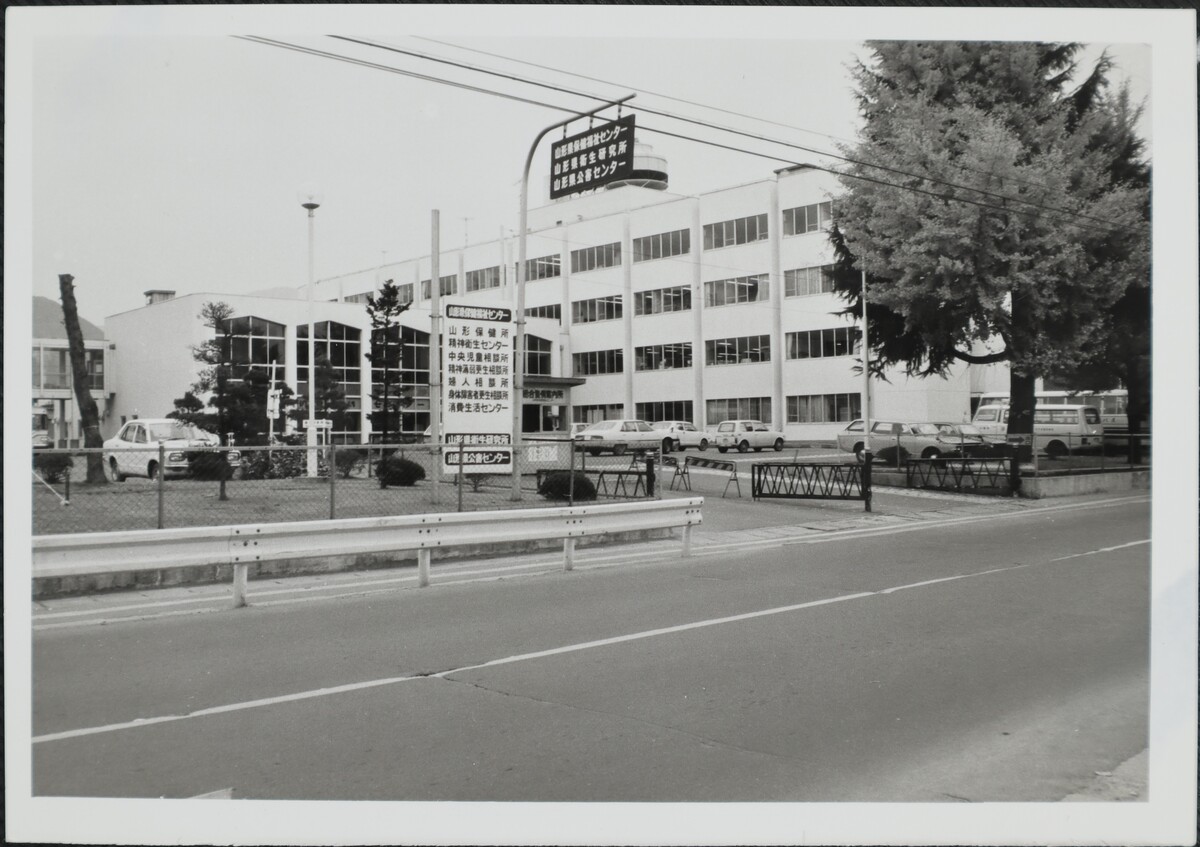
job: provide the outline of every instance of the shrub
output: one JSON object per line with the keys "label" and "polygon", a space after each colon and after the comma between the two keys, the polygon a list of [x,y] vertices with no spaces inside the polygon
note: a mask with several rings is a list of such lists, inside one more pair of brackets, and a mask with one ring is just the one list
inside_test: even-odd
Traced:
{"label": "shrub", "polygon": [[[572,472],[568,471],[555,471],[545,475],[537,493],[545,498],[553,500],[570,500],[570,491]],[[597,496],[595,485],[591,481],[584,473],[576,471],[574,475],[574,485],[573,498],[577,501],[595,500]]]}
{"label": "shrub", "polygon": [[376,467],[376,476],[380,479],[381,487],[396,486],[413,486],[417,481],[425,479],[425,470],[421,465],[411,460],[394,455],[381,460]]}
{"label": "shrub", "polygon": [[64,453],[39,453],[34,456],[33,467],[45,481],[52,484],[62,481],[74,463],[71,455]]}
{"label": "shrub", "polygon": [[193,479],[202,480],[229,480],[233,475],[233,469],[230,465],[225,451],[200,452],[194,451],[187,454],[190,475]]}
{"label": "shrub", "polygon": [[335,460],[338,474],[344,479],[349,479],[353,472],[367,460],[367,450],[360,448],[342,448],[337,451]]}
{"label": "shrub", "polygon": [[[264,450],[242,451],[242,478],[255,480],[270,479],[288,479],[303,476],[307,473],[307,459],[305,450],[285,449],[279,447],[270,451]],[[327,476],[327,461],[323,453],[318,452],[318,476]]]}

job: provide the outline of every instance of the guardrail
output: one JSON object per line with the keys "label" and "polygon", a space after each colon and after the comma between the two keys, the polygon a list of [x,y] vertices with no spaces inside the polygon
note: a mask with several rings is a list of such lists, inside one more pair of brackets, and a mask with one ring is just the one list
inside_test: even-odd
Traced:
{"label": "guardrail", "polygon": [[871,512],[871,454],[867,453],[867,460],[861,464],[800,463],[756,463],[751,466],[752,497],[756,500],[762,498],[863,500],[867,512]]}
{"label": "guardrail", "polygon": [[194,565],[233,565],[233,608],[245,606],[249,566],[259,562],[338,555],[417,551],[419,586],[428,586],[432,549],[521,541],[563,539],[564,570],[572,569],[577,538],[613,532],[683,527],[682,556],[690,556],[691,527],[701,523],[703,498],[695,498],[509,511],[438,514],[283,523],[39,536],[33,538],[33,578],[83,576]]}

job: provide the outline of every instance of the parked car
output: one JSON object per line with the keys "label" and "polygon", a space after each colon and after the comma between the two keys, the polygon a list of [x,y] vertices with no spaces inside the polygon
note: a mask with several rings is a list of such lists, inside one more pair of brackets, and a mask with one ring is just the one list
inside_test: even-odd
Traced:
{"label": "parked car", "polygon": [[[992,449],[981,433],[969,424],[956,424],[944,422],[899,422],[887,420],[872,420],[870,438],[872,452],[877,453],[882,449],[896,446],[898,439],[901,448],[910,455],[926,459],[943,457],[948,454],[954,455],[983,457],[991,454]],[[853,453],[859,461],[863,461],[864,447],[863,420],[854,420],[837,437],[838,449]]]}
{"label": "parked car", "polygon": [[[1079,404],[1049,404],[1035,406],[1033,428],[1036,448],[1051,458],[1059,458],[1072,452],[1097,451],[1102,448],[1104,432],[1099,410],[1094,406]],[[1009,407],[997,405],[978,406],[972,422],[985,437],[1001,437],[1007,434]]]}
{"label": "parked car", "polygon": [[576,437],[579,442],[586,444],[593,442],[608,442],[587,449],[591,455],[598,455],[604,450],[611,450],[614,455],[622,455],[630,448],[643,450],[661,447],[661,433],[653,429],[647,421],[631,419],[602,420],[589,426]]}
{"label": "parked car", "polygon": [[684,450],[691,446],[701,450],[706,450],[709,445],[708,433],[697,429],[693,423],[686,421],[660,421],[652,424],[652,428],[663,433],[663,452],[669,452],[674,449]]}
{"label": "parked car", "polygon": [[569,433],[570,438],[575,439],[592,424],[585,422],[578,422],[570,424]]}
{"label": "parked car", "polygon": [[782,451],[784,444],[784,434],[757,420],[727,420],[718,424],[716,431],[716,445],[719,452],[723,453],[735,448],[740,452],[746,452],[751,449],[758,451],[770,446],[776,451]]}
{"label": "parked car", "polygon": [[[143,476],[154,480],[161,471],[165,478],[186,476],[190,473],[187,451],[194,448],[219,446],[219,437],[176,419],[164,418],[160,419],[138,419],[127,422],[115,436],[104,442],[104,460],[114,481],[123,481],[130,476]],[[241,459],[239,450],[227,450],[226,457],[231,466],[239,466]],[[160,444],[163,448],[163,465],[160,469]]]}
{"label": "parked car", "polygon": [[987,438],[979,429],[972,424],[937,423],[939,430],[939,439],[946,447],[940,455],[964,458],[996,458],[1003,455],[1002,442]]}

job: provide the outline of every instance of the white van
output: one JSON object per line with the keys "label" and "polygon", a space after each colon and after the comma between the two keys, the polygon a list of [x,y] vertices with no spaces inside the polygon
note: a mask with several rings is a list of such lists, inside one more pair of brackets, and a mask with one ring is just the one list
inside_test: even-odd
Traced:
{"label": "white van", "polygon": [[[1034,432],[1036,448],[1052,458],[1064,456],[1070,452],[1098,450],[1101,446],[1104,432],[1099,411],[1095,406],[1083,405],[1056,405],[1036,406],[1034,414]],[[1009,410],[1007,405],[987,405],[978,407],[972,423],[989,441],[1006,435]]]}

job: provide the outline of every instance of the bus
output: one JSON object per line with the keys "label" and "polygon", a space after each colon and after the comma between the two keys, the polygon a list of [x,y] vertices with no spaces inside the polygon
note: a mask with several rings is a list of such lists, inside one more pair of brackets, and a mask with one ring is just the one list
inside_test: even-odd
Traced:
{"label": "bus", "polygon": [[[1035,403],[1037,407],[1061,405],[1082,405],[1093,406],[1099,411],[1102,425],[1107,433],[1128,433],[1127,405],[1128,401],[1128,391],[1121,389],[1117,390],[1095,392],[1089,391],[1038,391],[1035,395]],[[991,406],[1007,406],[1009,402],[1009,392],[989,392],[972,399],[976,407]]]}

